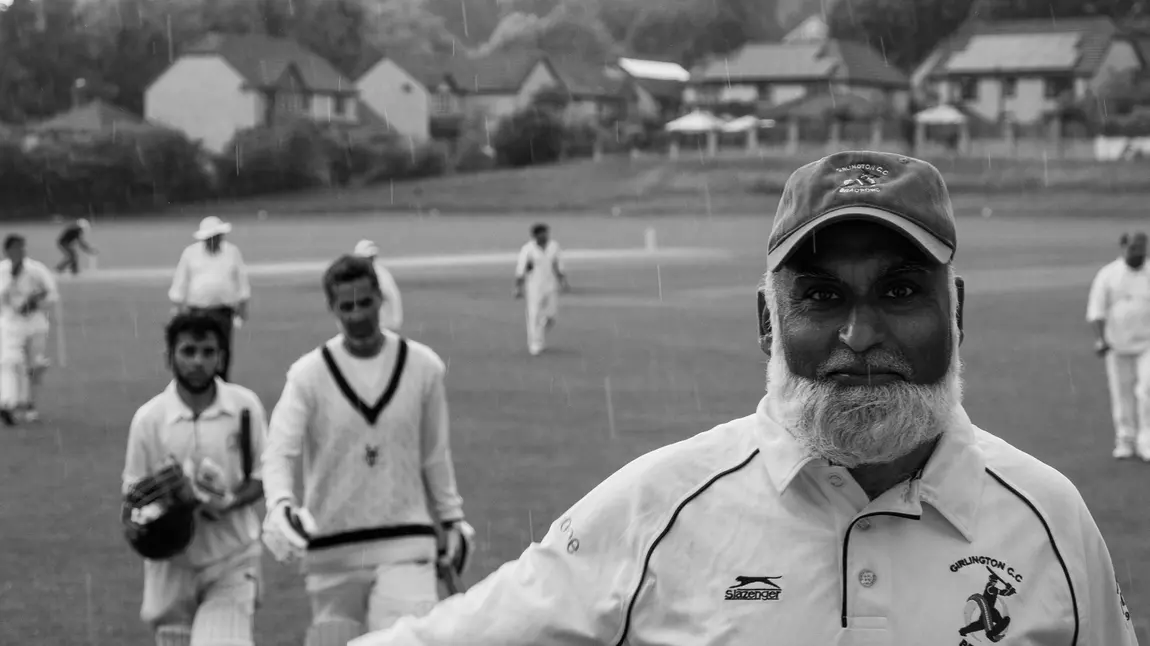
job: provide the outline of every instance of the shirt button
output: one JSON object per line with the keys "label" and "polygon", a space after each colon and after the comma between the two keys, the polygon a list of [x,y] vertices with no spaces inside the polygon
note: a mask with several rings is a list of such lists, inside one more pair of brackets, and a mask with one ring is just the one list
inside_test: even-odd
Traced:
{"label": "shirt button", "polygon": [[859,572],[859,581],[862,586],[868,588],[872,587],[877,582],[877,575],[872,571],[868,569],[865,569]]}
{"label": "shirt button", "polygon": [[843,478],[837,474],[831,474],[828,479],[831,485],[835,487],[841,487],[843,484]]}
{"label": "shirt button", "polygon": [[857,528],[863,531],[870,529],[871,525],[870,520],[864,518],[859,520],[856,524]]}

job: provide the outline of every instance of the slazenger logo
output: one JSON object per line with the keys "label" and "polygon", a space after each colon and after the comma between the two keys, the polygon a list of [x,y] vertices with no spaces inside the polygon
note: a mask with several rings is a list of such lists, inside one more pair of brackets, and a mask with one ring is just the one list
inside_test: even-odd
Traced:
{"label": "slazenger logo", "polygon": [[755,577],[749,576],[736,576],[736,585],[726,589],[724,600],[778,601],[781,593],[781,587],[773,581],[782,578],[781,576]]}

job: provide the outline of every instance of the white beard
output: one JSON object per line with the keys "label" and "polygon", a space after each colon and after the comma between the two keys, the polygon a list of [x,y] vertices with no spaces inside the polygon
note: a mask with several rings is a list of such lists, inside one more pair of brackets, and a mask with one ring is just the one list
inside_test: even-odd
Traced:
{"label": "white beard", "polygon": [[958,332],[956,324],[953,330],[954,344],[949,368],[942,381],[933,385],[914,384],[902,381],[874,386],[844,387],[832,381],[808,379],[794,374],[787,363],[779,334],[774,335],[768,368],[767,397],[775,420],[794,436],[812,455],[849,469],[864,465],[888,463],[937,438],[945,431],[962,400],[961,361],[957,348]]}

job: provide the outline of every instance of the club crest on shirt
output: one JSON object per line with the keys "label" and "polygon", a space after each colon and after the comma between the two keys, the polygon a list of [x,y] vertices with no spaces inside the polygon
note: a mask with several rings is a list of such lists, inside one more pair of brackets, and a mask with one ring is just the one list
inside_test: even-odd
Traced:
{"label": "club crest on shirt", "polygon": [[[1007,636],[1011,620],[1006,598],[1014,596],[1018,591],[1015,585],[1022,583],[1023,577],[1000,559],[983,556],[969,556],[954,562],[949,569],[955,573],[972,566],[971,575],[980,577],[978,584],[972,580],[971,586],[981,584],[982,588],[974,591],[966,598],[962,625],[958,631],[961,640],[958,646],[972,646],[983,643],[997,643]],[[986,572],[979,575],[979,564]]]}
{"label": "club crest on shirt", "polygon": [[364,454],[365,461],[369,467],[374,467],[378,460],[380,447],[376,445],[366,445],[365,448],[365,456]]}

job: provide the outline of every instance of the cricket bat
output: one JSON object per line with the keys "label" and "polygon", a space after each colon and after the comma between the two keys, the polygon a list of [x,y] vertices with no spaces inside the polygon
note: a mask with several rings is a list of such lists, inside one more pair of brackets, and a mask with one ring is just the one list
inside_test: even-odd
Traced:
{"label": "cricket bat", "polygon": [[244,482],[246,483],[250,481],[253,468],[254,459],[251,438],[251,414],[250,410],[245,408],[241,411],[240,420],[239,440],[240,444]]}
{"label": "cricket bat", "polygon": [[67,360],[64,333],[64,319],[62,303],[58,298],[55,303],[55,320],[56,328],[57,362],[58,366],[62,368],[67,367]]}
{"label": "cricket bat", "polygon": [[467,588],[458,572],[448,563],[441,560],[438,564],[438,578],[443,587],[446,592],[445,597],[461,594],[467,591]]}

